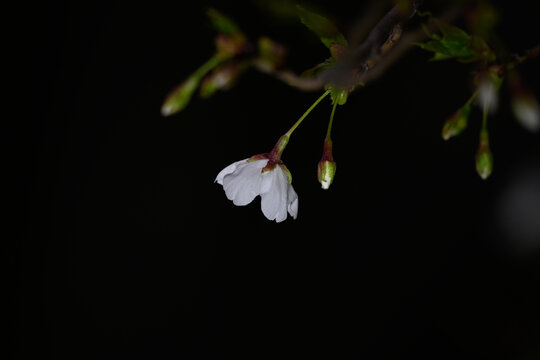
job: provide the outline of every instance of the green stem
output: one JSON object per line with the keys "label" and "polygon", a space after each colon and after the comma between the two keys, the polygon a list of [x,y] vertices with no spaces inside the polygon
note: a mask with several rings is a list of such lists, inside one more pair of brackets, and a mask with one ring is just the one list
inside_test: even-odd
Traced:
{"label": "green stem", "polygon": [[483,112],[482,123],[482,127],[481,132],[487,134],[487,122],[488,114],[487,105],[484,105]]}
{"label": "green stem", "polygon": [[193,76],[197,78],[200,81],[206,74],[219,65],[224,62],[227,58],[218,54],[216,54],[213,56],[198,68],[193,74]]}
{"label": "green stem", "polygon": [[488,148],[489,151],[489,134],[487,126],[487,122],[488,116],[487,106],[484,106],[482,120],[482,126],[480,132],[479,141],[480,145],[479,143],[480,148]]}
{"label": "green stem", "polygon": [[327,130],[326,137],[327,140],[331,138],[331,130],[332,128],[335,111],[337,107],[338,103],[336,100],[333,105],[332,111],[331,113],[329,122]]}
{"label": "green stem", "polygon": [[466,103],[464,106],[470,106],[472,102],[476,99],[478,93],[478,89],[477,91],[476,89],[470,98]]}
{"label": "green stem", "polygon": [[294,131],[302,122],[313,109],[328,95],[329,95],[331,91],[327,90],[324,94],[319,97],[305,112],[296,122],[284,135],[285,136],[289,137]]}
{"label": "green stem", "polygon": [[279,161],[283,152],[288,143],[290,136],[294,131],[302,122],[313,109],[331,92],[328,90],[315,101],[305,112],[286,133],[280,137],[278,141],[270,153],[272,157]]}

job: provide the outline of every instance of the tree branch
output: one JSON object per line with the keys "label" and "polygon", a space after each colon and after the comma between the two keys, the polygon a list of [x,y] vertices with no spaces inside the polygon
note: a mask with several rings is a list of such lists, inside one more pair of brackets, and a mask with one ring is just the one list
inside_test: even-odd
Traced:
{"label": "tree branch", "polygon": [[360,82],[359,78],[378,62],[381,56],[385,55],[396,44],[400,37],[402,32],[403,26],[409,19],[415,15],[423,0],[412,0],[408,8],[399,4],[394,6],[375,26],[368,35],[365,41],[358,47],[343,53],[336,65],[323,73],[320,77],[323,83],[332,85],[338,88],[347,89],[355,88]]}

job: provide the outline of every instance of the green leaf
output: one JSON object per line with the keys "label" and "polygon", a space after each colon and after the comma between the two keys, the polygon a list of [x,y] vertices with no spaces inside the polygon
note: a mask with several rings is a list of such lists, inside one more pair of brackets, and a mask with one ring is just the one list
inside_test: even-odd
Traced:
{"label": "green leaf", "polygon": [[348,43],[346,39],[340,32],[334,24],[324,17],[308,10],[298,5],[297,8],[299,17],[302,23],[317,35],[326,47],[330,48],[332,44],[336,44],[344,46],[348,46]]}
{"label": "green leaf", "polygon": [[331,91],[330,95],[332,100],[332,103],[336,103],[339,105],[344,105],[348,99],[349,91],[332,87],[328,87]]}
{"label": "green leaf", "polygon": [[435,21],[440,31],[440,34],[427,34],[431,39],[424,43],[416,44],[423,49],[434,53],[432,61],[444,60],[454,58],[461,62],[471,62],[480,60],[495,61],[495,56],[483,39],[476,36],[471,36],[460,28],[434,19],[430,21]]}

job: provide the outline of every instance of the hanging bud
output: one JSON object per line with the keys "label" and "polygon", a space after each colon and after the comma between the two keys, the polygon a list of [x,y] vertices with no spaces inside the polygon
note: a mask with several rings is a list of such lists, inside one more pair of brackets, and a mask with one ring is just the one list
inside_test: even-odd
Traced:
{"label": "hanging bud", "polygon": [[261,37],[258,42],[259,58],[261,65],[263,65],[270,69],[277,69],[283,66],[285,61],[286,52],[286,48],[282,45],[274,41],[267,37]]}
{"label": "hanging bud", "polygon": [[512,98],[512,108],[515,116],[519,123],[526,129],[532,132],[538,132],[540,128],[540,108],[538,103],[535,97],[530,94],[521,94]]}
{"label": "hanging bud", "polygon": [[218,33],[215,39],[216,50],[219,55],[224,58],[230,58],[242,53],[247,45],[247,40],[244,34],[233,20],[213,8],[207,10],[207,14],[213,26]]}
{"label": "hanging bud", "polygon": [[336,170],[336,164],[333,160],[332,151],[332,141],[330,138],[326,138],[324,144],[323,154],[321,159],[318,164],[318,171],[317,169],[318,180],[321,184],[321,187],[325,190],[329,188],[335,176]]}
{"label": "hanging bud", "polygon": [[540,107],[536,98],[528,89],[526,89],[521,80],[517,74],[513,74],[510,78],[510,87],[512,99],[511,101],[512,109],[517,120],[524,128],[532,132],[537,132],[540,128]]}
{"label": "hanging bud", "polygon": [[488,178],[491,174],[493,169],[493,157],[489,145],[489,136],[487,130],[482,130],[480,134],[480,141],[476,156],[476,170],[480,177],[484,180]]}
{"label": "hanging bud", "polygon": [[470,113],[471,109],[471,102],[469,102],[459,109],[449,118],[445,122],[442,129],[442,139],[447,140],[458,135],[466,129],[468,122],[468,117]]}
{"label": "hanging bud", "polygon": [[203,98],[210,98],[217,90],[226,90],[232,87],[236,82],[241,74],[246,68],[245,64],[233,61],[226,64],[219,66],[203,79],[202,83],[199,90],[200,96]]}
{"label": "hanging bud", "polygon": [[202,65],[183,82],[169,93],[161,107],[161,114],[164,116],[170,116],[183,110],[189,103],[194,93],[199,86],[204,76],[213,69],[222,63],[225,60],[217,54],[216,54]]}
{"label": "hanging bud", "polygon": [[162,105],[161,110],[161,114],[164,116],[169,116],[173,114],[177,113],[183,110],[189,103],[193,94],[199,85],[200,81],[200,77],[193,75],[189,77],[172,91],[170,93],[167,97]]}
{"label": "hanging bud", "polygon": [[236,56],[240,54],[245,51],[247,42],[243,36],[229,36],[222,34],[218,34],[215,38],[215,42],[216,50],[217,54],[224,58],[231,58]]}

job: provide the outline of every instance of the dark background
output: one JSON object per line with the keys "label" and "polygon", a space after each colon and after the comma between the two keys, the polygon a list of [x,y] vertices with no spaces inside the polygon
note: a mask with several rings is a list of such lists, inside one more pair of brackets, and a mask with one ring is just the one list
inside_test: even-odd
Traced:
{"label": "dark background", "polygon": [[[540,137],[524,131],[513,119],[504,86],[498,113],[489,122],[496,167],[491,178],[483,182],[473,168],[481,113],[475,109],[467,132],[445,143],[440,137],[441,123],[469,97],[472,67],[452,62],[428,63],[429,53],[413,51],[375,83],[352,94],[346,106],[337,109],[333,135],[338,172],[330,190],[322,191],[315,175],[331,105],[325,100],[295,133],[283,157],[294,178],[293,183],[300,202],[298,219],[277,224],[263,218],[258,199],[247,207],[235,207],[213,181],[219,171],[232,162],[269,150],[320,93],[302,93],[255,71],[248,72],[234,89],[204,101],[196,98],[182,114],[165,119],[158,113],[166,93],[213,54],[213,34],[204,13],[209,4],[234,17],[253,40],[264,33],[289,46],[289,65],[299,73],[327,57],[327,50],[300,23],[275,20],[253,3],[113,2],[20,6],[12,12],[18,20],[8,30],[9,57],[17,81],[7,98],[17,110],[5,139],[14,140],[8,154],[15,167],[14,205],[16,240],[4,239],[15,256],[8,263],[15,273],[13,342],[14,358],[92,359],[196,359],[284,357],[307,358],[319,355],[327,358],[540,359],[540,273],[538,233],[540,193]],[[499,32],[511,53],[537,45],[539,36],[530,30],[540,20],[527,1],[500,3],[504,10]],[[346,30],[358,15],[357,6],[321,3]],[[528,86],[539,96],[540,80],[537,58],[519,68]]]}

